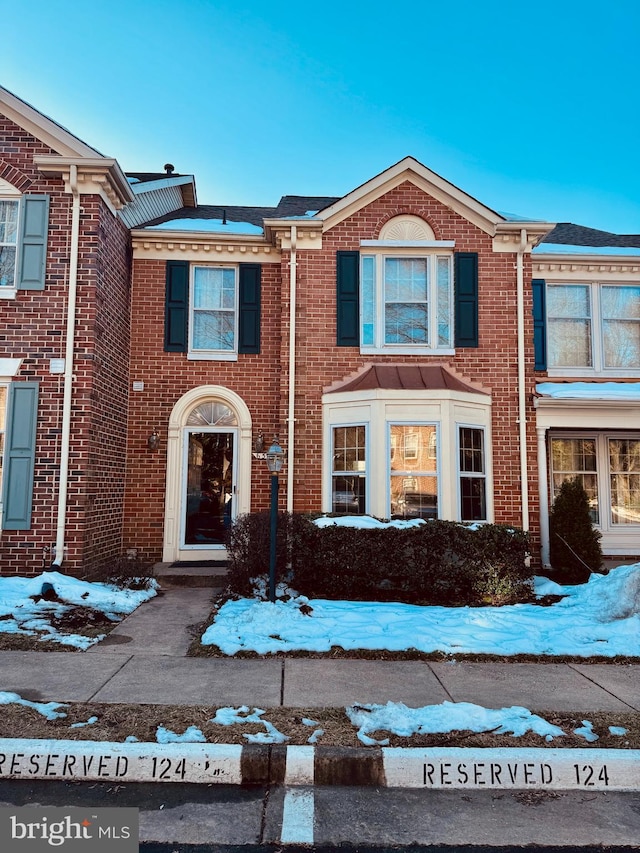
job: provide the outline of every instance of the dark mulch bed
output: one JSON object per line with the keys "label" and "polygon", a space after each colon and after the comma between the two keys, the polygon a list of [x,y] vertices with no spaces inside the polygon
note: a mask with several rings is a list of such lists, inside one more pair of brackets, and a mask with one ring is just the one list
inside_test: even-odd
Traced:
{"label": "dark mulch bed", "polygon": [[[156,742],[157,727],[161,725],[180,735],[191,725],[198,727],[210,743],[248,743],[242,734],[264,732],[264,726],[254,723],[225,726],[209,722],[215,716],[216,706],[129,705],[125,704],[75,703],[58,707],[68,715],[50,722],[35,710],[16,704],[4,705],[0,719],[0,737],[122,742],[130,735],[142,742]],[[518,737],[490,733],[455,732],[404,737],[381,731],[372,735],[378,739],[389,737],[389,746],[432,747],[508,747],[640,749],[640,714],[626,713],[562,713],[540,711],[539,715],[567,733],[548,742],[541,736],[531,733]],[[355,728],[348,719],[343,708],[276,708],[265,709],[263,717],[289,738],[288,744],[305,744],[316,728],[325,732],[318,740],[319,745],[362,747]],[[600,739],[590,743],[573,733],[587,717]],[[629,730],[625,736],[612,736],[608,730],[609,725],[621,726]],[[96,722],[76,728],[70,726],[74,723],[86,723],[91,717],[98,717]],[[303,718],[312,719],[317,725],[309,726],[302,723]]]}

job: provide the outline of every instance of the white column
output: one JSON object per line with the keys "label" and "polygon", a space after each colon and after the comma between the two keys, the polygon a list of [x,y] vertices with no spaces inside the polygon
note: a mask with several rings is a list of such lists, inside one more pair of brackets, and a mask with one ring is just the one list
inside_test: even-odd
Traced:
{"label": "white column", "polygon": [[549,522],[548,477],[546,438],[546,428],[537,426],[537,445],[538,477],[540,530],[541,546],[541,557],[542,563],[545,568],[550,566],[550,539]]}

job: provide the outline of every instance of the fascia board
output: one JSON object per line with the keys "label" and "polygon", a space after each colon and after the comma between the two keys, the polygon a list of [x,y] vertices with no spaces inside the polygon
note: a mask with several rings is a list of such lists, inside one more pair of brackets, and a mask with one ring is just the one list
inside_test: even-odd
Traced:
{"label": "fascia board", "polygon": [[73,157],[49,155],[41,155],[34,157],[34,162],[42,172],[66,179],[70,171],[70,166],[75,165],[78,169],[79,174],[89,177],[93,175],[102,176],[108,179],[111,189],[121,204],[133,201],[135,197],[123,171],[115,159],[96,155],[91,157]]}
{"label": "fascia board", "polygon": [[61,155],[69,157],[101,157],[100,152],[83,142],[64,128],[7,90],[0,86],[0,112],[20,127]]}
{"label": "fascia board", "polygon": [[614,429],[630,429],[637,420],[640,409],[640,400],[594,400],[575,398],[559,399],[537,397],[533,399],[536,412],[536,427],[547,429],[575,429],[600,431]]}
{"label": "fascia board", "polygon": [[197,207],[197,202],[195,180],[193,175],[160,179],[153,181],[134,183],[127,182],[134,195],[138,196],[146,193],[177,186],[181,188],[182,199],[184,207]]}
{"label": "fascia board", "polygon": [[339,223],[360,209],[404,182],[409,181],[435,199],[454,211],[492,237],[497,226],[505,221],[504,217],[484,205],[411,157],[408,157],[371,179],[316,215],[317,219],[323,222],[325,231]]}
{"label": "fascia board", "polygon": [[547,264],[568,264],[577,263],[591,265],[614,265],[629,264],[637,266],[640,264],[640,259],[638,255],[629,254],[629,255],[582,253],[576,253],[566,254],[558,252],[548,253],[541,252],[534,253],[533,258],[535,262],[541,262]]}
{"label": "fascia board", "polygon": [[322,402],[329,404],[374,402],[382,400],[391,403],[399,403],[413,402],[417,404],[444,401],[457,402],[486,407],[492,404],[492,398],[490,394],[458,391],[451,389],[390,389],[378,388],[355,391],[331,391],[330,387],[323,389]]}
{"label": "fascia board", "polygon": [[136,195],[160,189],[191,183],[194,181],[193,176],[182,176],[180,177],[169,177],[151,181],[147,181],[130,184],[131,188]]}

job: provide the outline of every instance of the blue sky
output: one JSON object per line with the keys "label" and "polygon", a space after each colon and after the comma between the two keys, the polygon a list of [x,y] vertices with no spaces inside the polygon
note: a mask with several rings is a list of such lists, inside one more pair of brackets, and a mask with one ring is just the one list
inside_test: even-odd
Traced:
{"label": "blue sky", "polygon": [[178,172],[195,173],[200,203],[271,205],[283,194],[342,195],[409,154],[492,208],[551,221],[570,221],[620,233],[640,233],[640,61],[640,5],[637,0],[509,2],[490,4],[460,0],[455,3],[407,0],[400,5],[374,0],[364,4],[333,0],[317,3],[210,0],[115,0],[81,5],[71,0],[33,0],[3,6],[0,83],[107,155],[116,157],[125,171],[159,171],[170,161]]}

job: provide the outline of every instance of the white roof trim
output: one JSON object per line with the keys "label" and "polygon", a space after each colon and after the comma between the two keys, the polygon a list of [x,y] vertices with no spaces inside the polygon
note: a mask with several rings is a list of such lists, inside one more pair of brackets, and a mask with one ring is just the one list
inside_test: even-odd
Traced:
{"label": "white roof trim", "polygon": [[406,157],[397,163],[347,194],[337,201],[317,214],[315,218],[325,223],[325,229],[332,227],[353,213],[407,180],[412,182],[434,198],[475,224],[482,230],[491,235],[495,233],[496,226],[505,221],[504,217],[487,207],[416,160],[412,157]]}
{"label": "white roof trim", "polygon": [[175,186],[180,186],[193,183],[193,176],[187,175],[188,176],[171,177],[145,182],[130,183],[130,186],[135,195]]}
{"label": "white roof trim", "polygon": [[0,85],[0,112],[20,127],[47,145],[63,157],[85,157],[94,158],[103,156],[99,151],[83,142],[61,126],[4,88]]}

